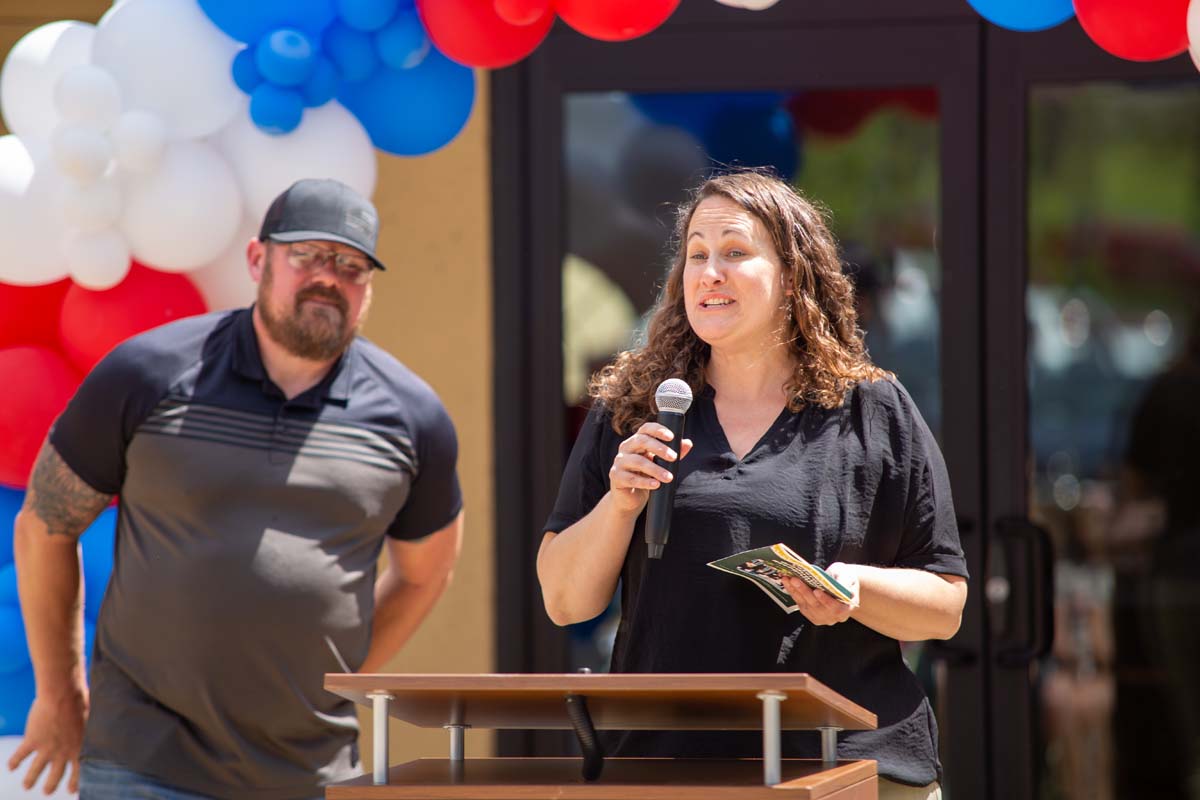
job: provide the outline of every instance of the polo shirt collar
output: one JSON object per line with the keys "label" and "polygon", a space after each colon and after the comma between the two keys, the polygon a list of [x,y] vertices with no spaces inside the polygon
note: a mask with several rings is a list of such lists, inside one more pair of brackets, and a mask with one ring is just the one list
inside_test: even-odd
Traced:
{"label": "polo shirt collar", "polygon": [[[246,379],[259,382],[265,391],[268,387],[278,390],[271,381],[263,363],[252,316],[254,305],[239,312],[233,327],[234,340],[232,367],[234,373]],[[348,402],[352,383],[354,365],[357,359],[357,337],[333,366],[329,373],[317,385],[291,400],[291,404],[318,408],[324,400],[344,404]]]}

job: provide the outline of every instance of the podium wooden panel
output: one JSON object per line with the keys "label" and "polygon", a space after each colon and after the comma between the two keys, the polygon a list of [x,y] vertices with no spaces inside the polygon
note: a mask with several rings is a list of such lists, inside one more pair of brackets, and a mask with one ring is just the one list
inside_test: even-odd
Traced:
{"label": "podium wooden panel", "polygon": [[773,787],[763,786],[761,762],[755,759],[726,760],[608,759],[600,781],[586,784],[579,776],[579,759],[480,759],[467,759],[460,782],[454,783],[450,763],[444,759],[422,759],[390,768],[388,785],[374,785],[369,775],[326,788],[327,800],[411,800],[429,798],[464,800],[538,800],[549,798],[600,800],[666,800],[679,797],[691,800],[780,799],[779,791],[796,800],[877,800],[876,772],[873,761],[851,761],[826,769],[820,761],[783,760],[783,782]]}
{"label": "podium wooden panel", "polygon": [[[565,705],[568,694],[585,697],[595,729],[636,730],[747,730],[764,728],[764,694],[773,697],[781,729],[874,730],[877,717],[805,674],[352,675],[328,674],[324,688],[370,708],[380,694],[387,694],[387,714],[420,727],[469,727],[511,729],[572,729]],[[540,800],[544,798],[707,799],[790,797],[817,800],[875,800],[877,796],[876,762],[869,760],[835,762],[783,759],[779,784],[764,786],[764,761],[757,759],[708,760],[608,758],[599,781],[585,782],[580,774],[580,758],[475,758],[471,759],[422,759],[388,768],[385,783],[370,775],[326,787],[328,800],[423,798],[434,800]]]}

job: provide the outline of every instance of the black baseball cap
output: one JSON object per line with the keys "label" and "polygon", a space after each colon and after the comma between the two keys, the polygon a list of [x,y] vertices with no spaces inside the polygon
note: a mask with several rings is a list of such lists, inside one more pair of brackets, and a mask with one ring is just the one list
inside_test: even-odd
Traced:
{"label": "black baseball cap", "polygon": [[266,213],[258,237],[260,241],[292,242],[314,240],[337,242],[356,248],[368,256],[376,268],[384,270],[384,266],[375,255],[379,224],[378,214],[371,202],[343,183],[332,179],[303,179],[293,184],[273,201]]}

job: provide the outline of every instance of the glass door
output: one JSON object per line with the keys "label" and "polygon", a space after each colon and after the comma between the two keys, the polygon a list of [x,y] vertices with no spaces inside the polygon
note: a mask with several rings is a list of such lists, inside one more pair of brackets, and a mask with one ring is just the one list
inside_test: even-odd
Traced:
{"label": "glass door", "polygon": [[1200,574],[1192,567],[1200,552],[1200,163],[1200,77],[1185,59],[1158,65],[1133,65],[1107,59],[1067,29],[1038,44],[1000,37],[995,74],[1006,75],[991,102],[1007,119],[993,157],[1019,167],[1021,185],[997,184],[1020,217],[998,213],[998,224],[1020,247],[989,263],[996,302],[990,345],[1008,372],[992,375],[993,425],[1025,434],[1007,437],[993,451],[994,554],[988,586],[996,656],[992,703],[997,725],[993,758],[1017,768],[997,775],[996,796],[1102,800],[1133,797],[1200,798]]}

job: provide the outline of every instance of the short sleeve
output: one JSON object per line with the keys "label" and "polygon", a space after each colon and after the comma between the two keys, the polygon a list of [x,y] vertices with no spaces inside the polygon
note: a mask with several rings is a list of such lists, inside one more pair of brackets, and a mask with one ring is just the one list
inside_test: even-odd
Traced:
{"label": "short sleeve", "polygon": [[114,350],[96,365],[86,377],[51,429],[49,441],[69,468],[94,490],[112,496],[120,493],[126,473],[126,449],[137,428],[159,400],[159,394],[146,378],[136,342],[127,342]]}
{"label": "short sleeve", "polygon": [[435,398],[416,434],[417,471],[407,500],[388,529],[387,535],[392,538],[410,540],[422,538],[438,531],[450,524],[463,508],[463,500],[456,467],[458,448],[456,432],[452,421],[442,405]]}
{"label": "short sleeve", "polygon": [[900,398],[910,438],[907,500],[902,533],[895,566],[968,577],[967,566],[960,540],[948,474],[944,459],[935,438],[909,396],[900,389]]}
{"label": "short sleeve", "polygon": [[564,471],[554,509],[543,528],[543,532],[561,532],[588,514],[596,505],[608,490],[608,470],[614,453],[615,435],[611,430],[610,417],[597,402],[588,413],[573,448]]}

